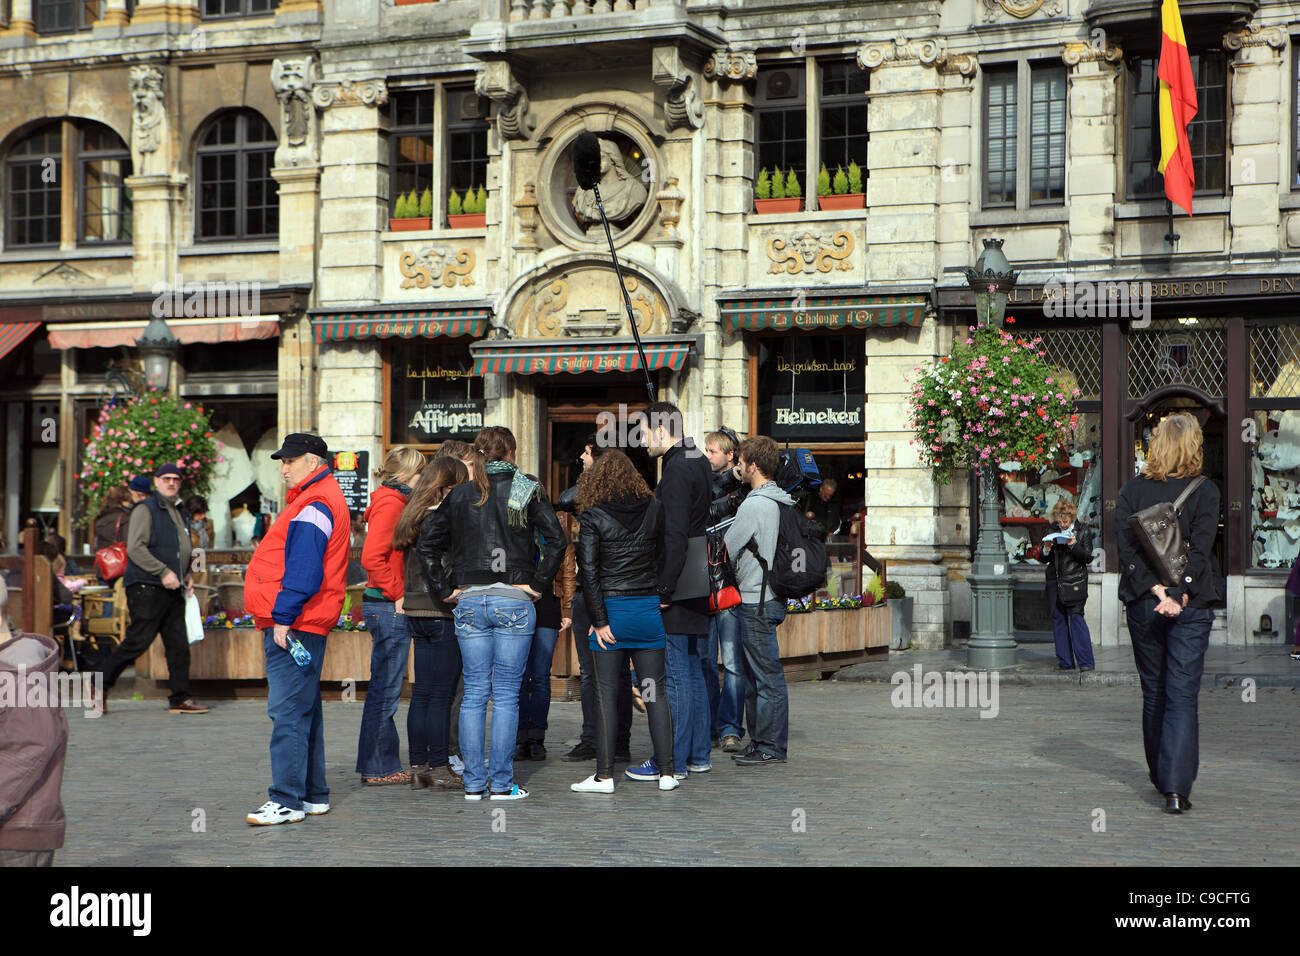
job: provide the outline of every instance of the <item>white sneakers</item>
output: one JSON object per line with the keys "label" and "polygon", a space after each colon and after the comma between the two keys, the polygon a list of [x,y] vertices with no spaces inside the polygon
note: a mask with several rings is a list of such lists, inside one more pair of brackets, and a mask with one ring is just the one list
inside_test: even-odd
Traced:
{"label": "white sneakers", "polygon": [[302,810],[292,810],[273,801],[269,801],[256,811],[246,816],[246,822],[252,825],[273,825],[304,821],[306,813]]}
{"label": "white sneakers", "polygon": [[594,774],[580,782],[572,784],[570,789],[575,792],[614,794],[614,783],[613,779],[598,780]]}
{"label": "white sneakers", "polygon": [[328,803],[316,804],[303,801],[303,812],[307,815],[322,815],[330,812],[330,806]]}
{"label": "white sneakers", "polygon": [[669,791],[677,789],[680,785],[680,782],[676,775],[672,776],[661,776],[659,779],[659,789],[662,791]]}

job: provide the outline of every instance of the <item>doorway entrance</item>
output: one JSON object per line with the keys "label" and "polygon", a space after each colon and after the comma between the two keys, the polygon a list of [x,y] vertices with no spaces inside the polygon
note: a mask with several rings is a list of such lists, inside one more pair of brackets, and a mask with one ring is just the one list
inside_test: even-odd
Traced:
{"label": "doorway entrance", "polygon": [[[641,374],[590,373],[552,375],[536,385],[539,407],[539,447],[544,451],[540,462],[541,476],[547,481],[547,492],[553,499],[576,482],[582,468],[580,459],[586,438],[596,431],[598,418],[602,413],[618,416],[621,408],[627,414],[641,409],[649,402]],[[657,481],[657,463],[644,448],[623,448],[652,489]]]}

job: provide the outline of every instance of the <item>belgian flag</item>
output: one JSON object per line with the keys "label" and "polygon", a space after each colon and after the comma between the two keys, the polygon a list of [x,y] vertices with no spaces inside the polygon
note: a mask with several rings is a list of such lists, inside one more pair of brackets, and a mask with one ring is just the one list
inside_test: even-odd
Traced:
{"label": "belgian flag", "polygon": [[1159,83],[1159,113],[1161,153],[1158,169],[1164,176],[1165,192],[1168,199],[1191,215],[1195,180],[1187,128],[1198,111],[1195,78],[1192,71],[1177,0],[1163,0],[1161,17],[1162,25],[1161,47],[1157,72]]}

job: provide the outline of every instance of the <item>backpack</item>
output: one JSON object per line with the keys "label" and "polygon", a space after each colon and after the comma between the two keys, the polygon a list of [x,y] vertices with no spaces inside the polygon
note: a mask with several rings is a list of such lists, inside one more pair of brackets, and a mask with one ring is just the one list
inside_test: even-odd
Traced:
{"label": "backpack", "polygon": [[746,545],[763,569],[763,583],[760,592],[760,605],[766,598],[768,587],[776,598],[787,600],[801,598],[820,588],[825,582],[829,569],[829,562],[823,531],[816,522],[808,518],[795,507],[777,502],[779,513],[778,537],[772,567],[768,567],[759,554],[756,542],[753,538]]}

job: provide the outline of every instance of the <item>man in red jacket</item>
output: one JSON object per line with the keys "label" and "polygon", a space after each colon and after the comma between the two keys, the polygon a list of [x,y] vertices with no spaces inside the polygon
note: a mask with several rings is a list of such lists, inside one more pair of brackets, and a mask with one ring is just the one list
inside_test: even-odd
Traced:
{"label": "man in red jacket", "polygon": [[[270,457],[281,461],[280,472],[289,488],[285,506],[255,551],[245,576],[245,606],[263,632],[268,684],[268,713],[273,722],[270,752],[273,779],[267,803],[245,817],[249,824],[266,825],[295,822],[330,811],[325,774],[320,678],[327,632],[337,624],[344,600],[351,525],[345,498],[328,465],[330,457],[324,441],[318,436],[296,432],[285,437],[283,447]],[[305,650],[311,659],[297,662],[293,653]]]}

